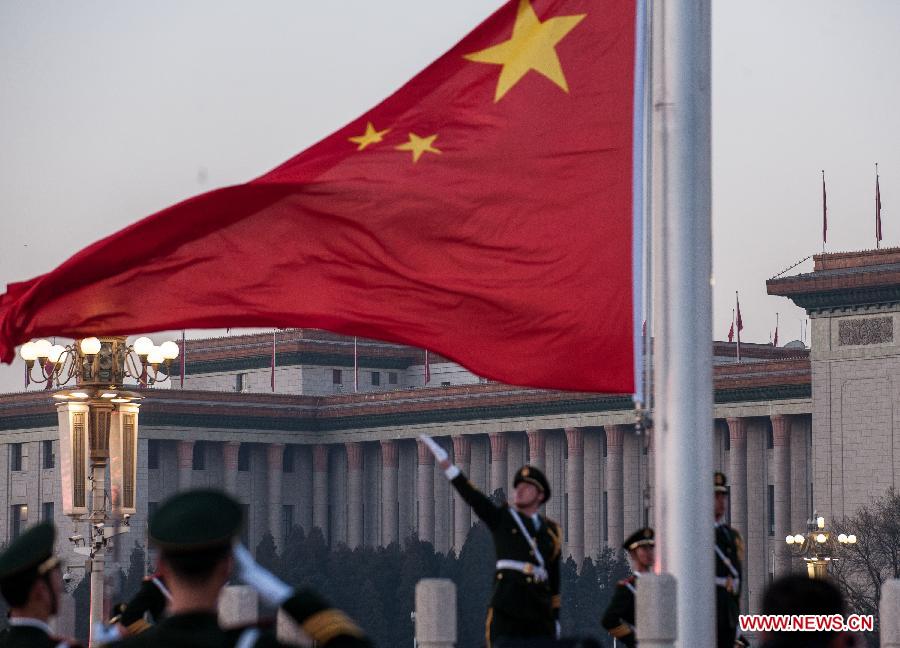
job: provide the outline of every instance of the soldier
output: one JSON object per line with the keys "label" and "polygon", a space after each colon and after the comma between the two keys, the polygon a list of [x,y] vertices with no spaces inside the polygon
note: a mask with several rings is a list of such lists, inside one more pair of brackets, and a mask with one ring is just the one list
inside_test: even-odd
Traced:
{"label": "soldier", "polygon": [[622,546],[628,553],[633,572],[631,576],[618,582],[617,586],[602,618],[601,624],[612,636],[629,648],[634,648],[636,644],[635,629],[635,601],[637,581],[641,574],[648,573],[655,560],[654,553],[655,541],[653,528],[642,528],[630,535]]}
{"label": "soldier", "polygon": [[14,540],[0,556],[0,591],[9,606],[8,626],[0,635],[0,648],[75,648],[77,643],[53,637],[47,622],[58,613],[58,604],[62,591],[62,583],[59,560],[53,553],[56,531],[52,523],[44,522],[27,530]]}
{"label": "soldier", "polygon": [[242,524],[241,506],[228,495],[213,490],[194,490],[180,493],[163,503],[150,521],[149,533],[151,541],[160,551],[158,567],[170,593],[169,616],[148,630],[111,645],[126,648],[160,647],[173,648],[232,648],[276,648],[284,645],[272,635],[255,626],[228,630],[219,627],[216,613],[218,597],[235,567],[238,579],[254,588],[267,604],[282,607],[318,646],[330,648],[357,648],[371,645],[357,626],[343,613],[330,607],[316,594],[307,590],[295,591],[256,563],[244,546],[234,543]]}
{"label": "soldier", "polygon": [[491,531],[497,557],[493,593],[486,621],[486,641],[489,648],[501,638],[559,637],[561,527],[557,523],[541,515],[538,510],[550,498],[550,486],[542,472],[533,466],[521,466],[514,478],[514,495],[513,506],[506,505],[498,506],[471,484],[458,468],[450,462],[447,453],[429,437],[421,435],[454,487]]}
{"label": "soldier", "polygon": [[738,619],[740,607],[740,592],[742,575],[743,541],[738,531],[724,522],[728,506],[728,492],[726,476],[721,472],[714,472],[715,549],[715,572],[717,627],[717,648],[733,648],[747,645],[744,640],[738,633]]}
{"label": "soldier", "polygon": [[171,595],[166,587],[160,574],[156,573],[144,579],[138,592],[128,603],[117,606],[117,614],[110,620],[109,625],[116,626],[119,636],[127,636],[141,633],[160,621]]}

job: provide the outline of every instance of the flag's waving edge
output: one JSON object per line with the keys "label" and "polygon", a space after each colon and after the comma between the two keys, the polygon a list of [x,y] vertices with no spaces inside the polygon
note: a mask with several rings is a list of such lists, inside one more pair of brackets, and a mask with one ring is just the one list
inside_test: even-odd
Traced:
{"label": "flag's waving edge", "polygon": [[309,327],[427,347],[485,377],[522,385],[626,393],[633,390],[632,231],[632,160],[635,0],[515,0],[507,3],[448,52],[379,105],[325,139],[254,181],[196,196],[142,220],[82,250],[51,273],[10,287],[0,299],[0,357],[11,362],[15,345],[33,337],[123,334],[161,330],[237,327]]}

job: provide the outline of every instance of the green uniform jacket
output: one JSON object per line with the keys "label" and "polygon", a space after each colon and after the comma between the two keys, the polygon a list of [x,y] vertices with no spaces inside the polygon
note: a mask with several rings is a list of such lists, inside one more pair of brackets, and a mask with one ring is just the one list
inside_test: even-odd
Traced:
{"label": "green uniform jacket", "polygon": [[[526,529],[532,536],[544,560],[548,575],[548,581],[539,582],[531,576],[512,570],[498,570],[495,575],[491,607],[511,617],[533,620],[543,619],[549,621],[550,628],[558,618],[560,601],[560,561],[562,532],[558,523],[540,515],[540,526],[535,536],[531,518],[520,516]],[[507,505],[498,506],[471,484],[464,474],[461,473],[450,482],[462,497],[491,531],[495,548],[497,560],[506,559],[538,564],[529,544],[522,534]]]}
{"label": "green uniform jacket", "polygon": [[635,622],[635,594],[634,590],[637,580],[634,575],[618,582],[616,588],[603,616],[601,622],[602,626],[615,638],[629,648],[634,648],[636,639],[634,630]]}
{"label": "green uniform jacket", "polygon": [[[245,640],[245,648],[279,648],[286,645],[277,640],[272,632],[255,628],[221,629],[215,614],[206,612],[175,615],[164,619],[158,624],[141,633],[110,645],[119,648],[231,648]],[[329,607],[314,593],[307,591],[299,591],[281,606],[302,628],[307,635],[314,640],[319,648],[368,648],[372,646],[359,629],[343,612]],[[250,636],[256,636],[251,642]]]}
{"label": "green uniform jacket", "polygon": [[42,629],[26,626],[9,626],[0,633],[0,648],[80,648],[79,644],[50,636]]}
{"label": "green uniform jacket", "polygon": [[742,566],[743,554],[743,541],[737,530],[725,524],[718,524],[715,529],[715,538],[716,546],[726,558],[727,562],[716,552],[716,569],[715,573],[717,580],[724,579],[731,579],[731,587],[716,584],[717,632],[717,644],[719,648],[733,648],[737,634],[738,618],[740,607],[740,585],[737,579],[743,580]]}

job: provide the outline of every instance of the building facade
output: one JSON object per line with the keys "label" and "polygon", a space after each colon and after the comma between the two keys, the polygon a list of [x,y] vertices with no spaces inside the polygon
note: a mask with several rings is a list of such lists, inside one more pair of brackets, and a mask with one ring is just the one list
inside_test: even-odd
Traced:
{"label": "building facade", "polygon": [[[474,520],[416,437],[425,432],[438,440],[473,482],[484,490],[509,489],[516,469],[526,461],[544,469],[555,493],[545,512],[564,526],[565,553],[579,563],[607,546],[617,548],[634,529],[653,522],[654,451],[652,432],[637,431],[631,397],[529,389],[488,382],[437,355],[430,356],[428,385],[422,349],[348,338],[318,331],[296,330],[275,333],[274,394],[272,390],[272,334],[244,335],[186,342],[184,384],[174,375],[170,389],[147,389],[140,412],[137,512],[120,554],[126,561],[131,542],[146,542],[146,520],[158,503],[181,489],[202,486],[221,487],[241,499],[248,521],[244,540],[252,549],[268,531],[279,547],[291,527],[320,528],[331,546],[387,545],[415,534],[442,552],[460,549]],[[731,522],[746,539],[745,610],[758,611],[763,590],[770,578],[793,568],[783,540],[788,533],[803,530],[814,509],[830,518],[849,515],[897,483],[900,472],[900,419],[893,414],[900,397],[900,353],[893,333],[900,317],[900,251],[818,256],[813,273],[769,281],[769,292],[788,297],[809,310],[812,322],[812,351],[795,342],[782,347],[745,344],[738,364],[733,343],[715,343],[714,464],[730,476]],[[48,392],[0,395],[0,468],[7,477],[0,486],[0,539],[7,540],[38,519],[54,518],[64,535],[82,531],[61,515],[56,414]]]}

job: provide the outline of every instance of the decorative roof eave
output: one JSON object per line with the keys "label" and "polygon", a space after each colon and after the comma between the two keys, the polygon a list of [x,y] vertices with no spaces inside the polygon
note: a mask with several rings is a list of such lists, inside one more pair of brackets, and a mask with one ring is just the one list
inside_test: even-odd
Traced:
{"label": "decorative roof eave", "polygon": [[769,294],[787,297],[793,301],[796,305],[810,312],[820,312],[837,309],[865,306],[871,306],[894,305],[900,303],[900,284],[888,286],[873,286],[851,287],[835,290],[805,292],[791,288],[781,290],[780,286],[773,286],[771,281],[766,283]]}

